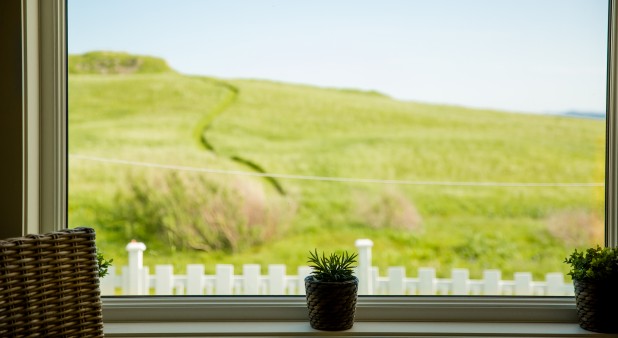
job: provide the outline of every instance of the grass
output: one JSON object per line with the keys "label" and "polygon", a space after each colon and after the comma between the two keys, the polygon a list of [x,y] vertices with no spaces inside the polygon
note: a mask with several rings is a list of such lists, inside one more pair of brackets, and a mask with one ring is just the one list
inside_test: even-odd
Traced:
{"label": "grass", "polygon": [[[512,113],[398,101],[374,92],[330,89],[255,80],[226,80],[182,75],[170,71],[161,73],[105,74],[69,74],[69,153],[164,164],[253,172],[257,169],[274,173],[336,177],[443,182],[603,182],[605,129],[602,121]],[[147,243],[145,264],[173,263],[180,273],[187,263],[204,263],[211,273],[216,263],[232,263],[239,269],[243,263],[285,263],[290,273],[305,263],[308,250],[352,250],[356,238],[371,238],[374,242],[374,263],[384,272],[388,266],[402,265],[415,274],[417,267],[436,266],[439,276],[448,276],[452,267],[468,267],[473,277],[480,277],[484,268],[500,268],[505,278],[518,271],[531,271],[539,279],[547,272],[568,271],[562,260],[574,248],[547,226],[558,215],[575,211],[603,218],[603,189],[599,187],[519,187],[391,185],[276,179],[281,191],[268,179],[184,172],[226,185],[250,181],[269,201],[285,199],[295,204],[294,214],[275,237],[238,251],[220,250],[198,251],[170,246],[159,233],[137,239]],[[125,221],[112,212],[130,201],[120,199],[133,177],[156,177],[166,170],[96,162],[71,157],[69,167],[69,226],[89,225],[96,228],[101,249],[119,265],[126,263],[124,247],[132,238]]]}

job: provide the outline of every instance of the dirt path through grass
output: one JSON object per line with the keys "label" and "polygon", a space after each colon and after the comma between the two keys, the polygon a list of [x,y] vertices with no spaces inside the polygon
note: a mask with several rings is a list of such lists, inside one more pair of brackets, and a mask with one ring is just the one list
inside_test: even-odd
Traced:
{"label": "dirt path through grass", "polygon": [[[194,136],[196,140],[206,151],[210,151],[217,156],[221,156],[216,150],[213,144],[207,139],[207,132],[211,127],[214,120],[235,103],[241,91],[236,87],[226,82],[209,79],[207,79],[226,89],[227,93],[223,99],[213,108],[211,112],[205,115],[198,123],[194,131]],[[228,157],[228,159],[252,170],[259,173],[266,174],[267,172],[262,166],[253,161],[239,156],[234,155]],[[282,195],[286,194],[285,190],[278,180],[273,177],[262,177]]]}

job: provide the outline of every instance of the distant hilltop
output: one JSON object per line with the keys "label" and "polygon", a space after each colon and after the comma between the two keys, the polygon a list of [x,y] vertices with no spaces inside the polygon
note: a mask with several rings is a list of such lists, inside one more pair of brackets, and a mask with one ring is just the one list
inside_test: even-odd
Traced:
{"label": "distant hilltop", "polygon": [[569,117],[579,118],[598,119],[603,119],[607,118],[605,113],[585,112],[573,111],[569,111],[571,112],[566,112],[562,114],[561,115]]}
{"label": "distant hilltop", "polygon": [[164,59],[148,56],[135,55],[122,52],[100,51],[94,51],[83,54],[73,55],[69,55],[68,66],[68,72],[72,74],[129,74],[156,73],[175,72]]}

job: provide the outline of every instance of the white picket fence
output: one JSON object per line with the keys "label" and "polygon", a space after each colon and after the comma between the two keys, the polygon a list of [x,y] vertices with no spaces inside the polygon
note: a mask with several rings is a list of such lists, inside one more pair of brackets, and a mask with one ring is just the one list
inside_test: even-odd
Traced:
{"label": "white picket fence", "polygon": [[[286,266],[281,264],[268,264],[266,276],[261,274],[262,266],[255,264],[244,264],[240,275],[235,275],[233,265],[223,264],[215,264],[215,275],[206,275],[204,264],[189,264],[186,268],[186,274],[174,274],[172,265],[156,265],[154,274],[150,274],[149,268],[143,265],[143,253],[147,247],[142,243],[132,242],[127,245],[129,256],[129,265],[121,268],[121,275],[113,265],[109,270],[109,275],[101,280],[101,290],[103,295],[274,295],[304,295],[304,277],[310,274],[311,269],[307,267],[299,267],[295,275],[287,275]],[[371,250],[373,243],[369,240],[364,239],[355,241],[359,256],[356,274],[359,278],[359,294],[364,295],[533,295],[538,296],[547,295],[566,296],[575,294],[571,282],[566,282],[563,273],[547,273],[544,281],[533,281],[531,272],[515,272],[513,280],[502,280],[501,270],[485,270],[482,279],[470,279],[468,269],[453,269],[450,278],[436,278],[436,271],[432,268],[419,268],[416,277],[408,277],[404,267],[389,267],[386,276],[380,276],[378,268],[371,266]]]}

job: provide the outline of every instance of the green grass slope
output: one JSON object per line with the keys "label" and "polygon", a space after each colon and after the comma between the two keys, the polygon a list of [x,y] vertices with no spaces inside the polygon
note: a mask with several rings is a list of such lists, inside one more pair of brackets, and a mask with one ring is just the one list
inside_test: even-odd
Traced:
{"label": "green grass slope", "polygon": [[[526,183],[603,182],[604,126],[602,121],[520,114],[397,101],[374,92],[329,89],[256,80],[221,80],[183,75],[168,71],[125,74],[69,74],[69,150],[70,154],[190,167],[258,173],[270,173],[342,178],[397,180],[416,182],[522,182]],[[517,271],[532,271],[538,279],[551,271],[567,271],[561,261],[574,246],[588,245],[598,238],[603,215],[603,191],[601,187],[528,187],[388,184],[252,177],[211,173],[180,172],[186,183],[179,191],[161,182],[175,170],[94,161],[71,157],[69,167],[69,225],[90,225],[96,227],[102,249],[122,265],[124,245],[134,237],[147,243],[146,264],[174,263],[180,271],[186,263],[204,262],[210,272],[216,263],[285,263],[292,272],[299,265],[305,265],[308,250],[352,249],[356,238],[371,238],[374,242],[374,263],[384,271],[387,266],[404,265],[410,272],[422,266],[435,266],[442,277],[455,267],[468,267],[477,278],[485,268],[502,268],[505,278]],[[169,205],[176,203],[167,195],[198,202],[191,209],[200,209],[214,200],[197,186],[209,184],[235,186],[245,201],[239,208],[272,220],[271,206],[283,201],[290,206],[282,219],[253,222],[246,217],[240,222],[243,228],[225,238],[226,242],[254,236],[250,244],[218,248],[188,241],[192,249],[174,244],[170,238],[183,232],[176,228],[193,220],[179,220],[177,214],[143,210],[157,195]],[[151,182],[152,190],[130,196],[150,201],[127,208],[126,190],[135,182]],[[183,236],[207,236],[205,228],[219,223],[208,222]],[[214,188],[217,202],[236,200]],[[250,224],[270,225],[268,235],[254,228]],[[200,213],[186,218],[207,217]],[[157,231],[165,223],[166,232]]]}

